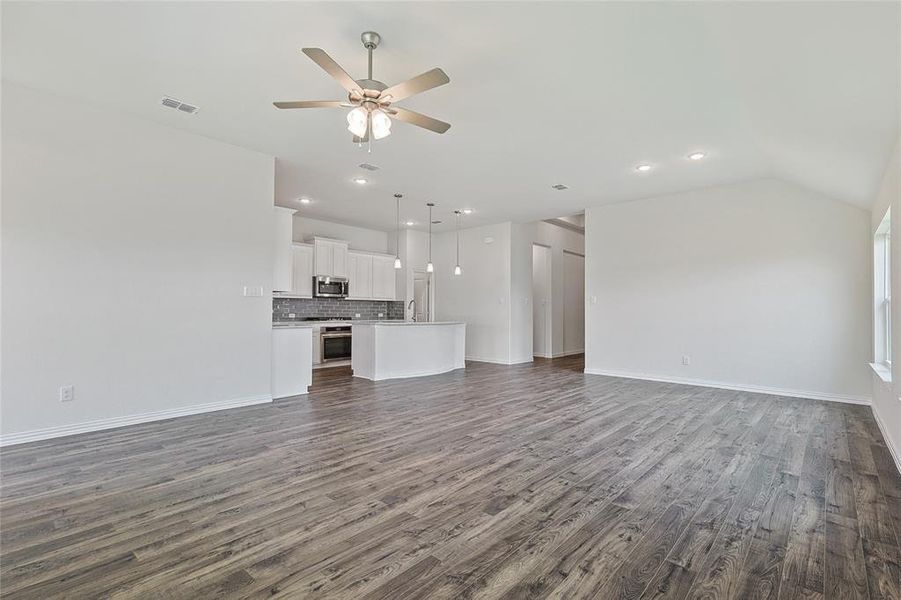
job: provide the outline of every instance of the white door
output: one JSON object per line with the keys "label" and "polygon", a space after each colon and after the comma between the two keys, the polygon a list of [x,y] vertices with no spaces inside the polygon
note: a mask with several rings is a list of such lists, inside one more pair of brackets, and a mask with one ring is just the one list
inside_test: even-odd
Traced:
{"label": "white door", "polygon": [[395,278],[394,259],[390,257],[372,256],[372,297],[376,299],[385,300],[394,300],[396,288]]}
{"label": "white door", "polygon": [[552,358],[551,331],[552,324],[551,315],[551,296],[550,292],[551,272],[551,249],[545,246],[534,244],[533,249],[532,275],[533,309],[533,356]]}
{"label": "white door", "polygon": [[563,290],[564,300],[563,322],[564,336],[564,352],[568,354],[575,354],[584,352],[584,256],[564,251],[564,286]]}
{"label": "white door", "polygon": [[413,289],[415,313],[414,317],[417,322],[431,322],[431,293],[430,288],[431,282],[431,278],[430,274],[423,272],[414,272],[414,291]]}
{"label": "white door", "polygon": [[313,251],[312,246],[296,244],[293,247],[293,271],[294,275],[293,280],[294,287],[293,294],[300,296],[312,297]]}

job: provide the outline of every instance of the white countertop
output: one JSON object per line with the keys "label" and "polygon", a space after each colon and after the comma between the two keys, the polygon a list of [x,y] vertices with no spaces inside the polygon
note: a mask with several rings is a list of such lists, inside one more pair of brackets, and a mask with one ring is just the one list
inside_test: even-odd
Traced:
{"label": "white countertop", "polygon": [[466,322],[454,321],[426,322],[418,322],[402,320],[391,320],[387,319],[377,320],[359,320],[345,321],[291,321],[273,322],[273,328],[317,328],[325,326],[348,326],[359,325],[400,326],[428,326],[451,325],[464,325]]}
{"label": "white countertop", "polygon": [[428,326],[451,325],[464,325],[464,322],[454,321],[428,322],[400,321],[402,320],[377,320],[375,321],[354,321],[353,324],[358,325],[398,326]]}

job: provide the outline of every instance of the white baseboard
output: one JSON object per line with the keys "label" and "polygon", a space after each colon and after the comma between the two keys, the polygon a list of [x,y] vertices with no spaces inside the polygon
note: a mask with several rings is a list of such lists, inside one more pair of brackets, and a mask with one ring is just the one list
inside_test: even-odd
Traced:
{"label": "white baseboard", "polygon": [[579,350],[574,350],[568,351],[552,354],[551,358],[556,358],[584,354],[584,348]]}
{"label": "white baseboard", "polygon": [[584,350],[573,350],[575,351],[562,352],[554,354],[550,354],[546,353],[544,354],[538,353],[534,353],[533,356],[548,359],[557,358],[575,355],[584,354]]}
{"label": "white baseboard", "polygon": [[877,409],[877,404],[874,403],[871,408],[876,422],[884,440],[894,461],[896,467],[901,474],[901,453],[887,433],[887,429]]}
{"label": "white baseboard", "polygon": [[0,446],[7,446],[83,433],[91,432],[168,419],[172,418],[272,402],[272,395],[260,395],[170,409],[120,417],[116,417],[10,434],[0,436]]}
{"label": "white baseboard", "polygon": [[796,390],[722,382],[688,378],[666,377],[648,374],[613,371],[585,368],[584,373],[590,374],[680,384],[766,394],[780,396],[829,401],[863,405],[871,405],[871,398],[801,390]]}
{"label": "white baseboard", "polygon": [[491,358],[470,356],[466,356],[465,361],[481,362],[504,365],[511,365],[532,362],[533,358],[531,357],[525,357],[520,359],[508,360],[502,360]]}

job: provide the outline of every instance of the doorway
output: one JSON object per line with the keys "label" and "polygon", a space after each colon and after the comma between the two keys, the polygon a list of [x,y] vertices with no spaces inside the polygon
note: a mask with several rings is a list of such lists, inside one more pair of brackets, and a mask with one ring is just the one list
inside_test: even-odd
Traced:
{"label": "doorway", "polygon": [[413,278],[413,318],[418,322],[431,322],[432,312],[432,285],[431,274],[423,271],[414,271]]}
{"label": "doorway", "polygon": [[551,358],[553,354],[552,345],[552,299],[551,292],[552,270],[551,249],[547,246],[535,243],[532,246],[532,291],[533,323],[533,356]]}
{"label": "doorway", "polygon": [[563,283],[563,355],[579,354],[584,352],[585,324],[585,284],[584,280],[585,264],[585,259],[583,255],[564,250],[563,255],[564,274]]}

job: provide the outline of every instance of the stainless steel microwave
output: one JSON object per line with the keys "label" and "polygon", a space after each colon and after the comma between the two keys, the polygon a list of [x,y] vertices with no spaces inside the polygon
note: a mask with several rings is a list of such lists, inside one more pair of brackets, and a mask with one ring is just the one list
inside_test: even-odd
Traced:
{"label": "stainless steel microwave", "polygon": [[345,298],[348,296],[349,286],[348,279],[342,277],[320,276],[313,276],[313,297]]}

